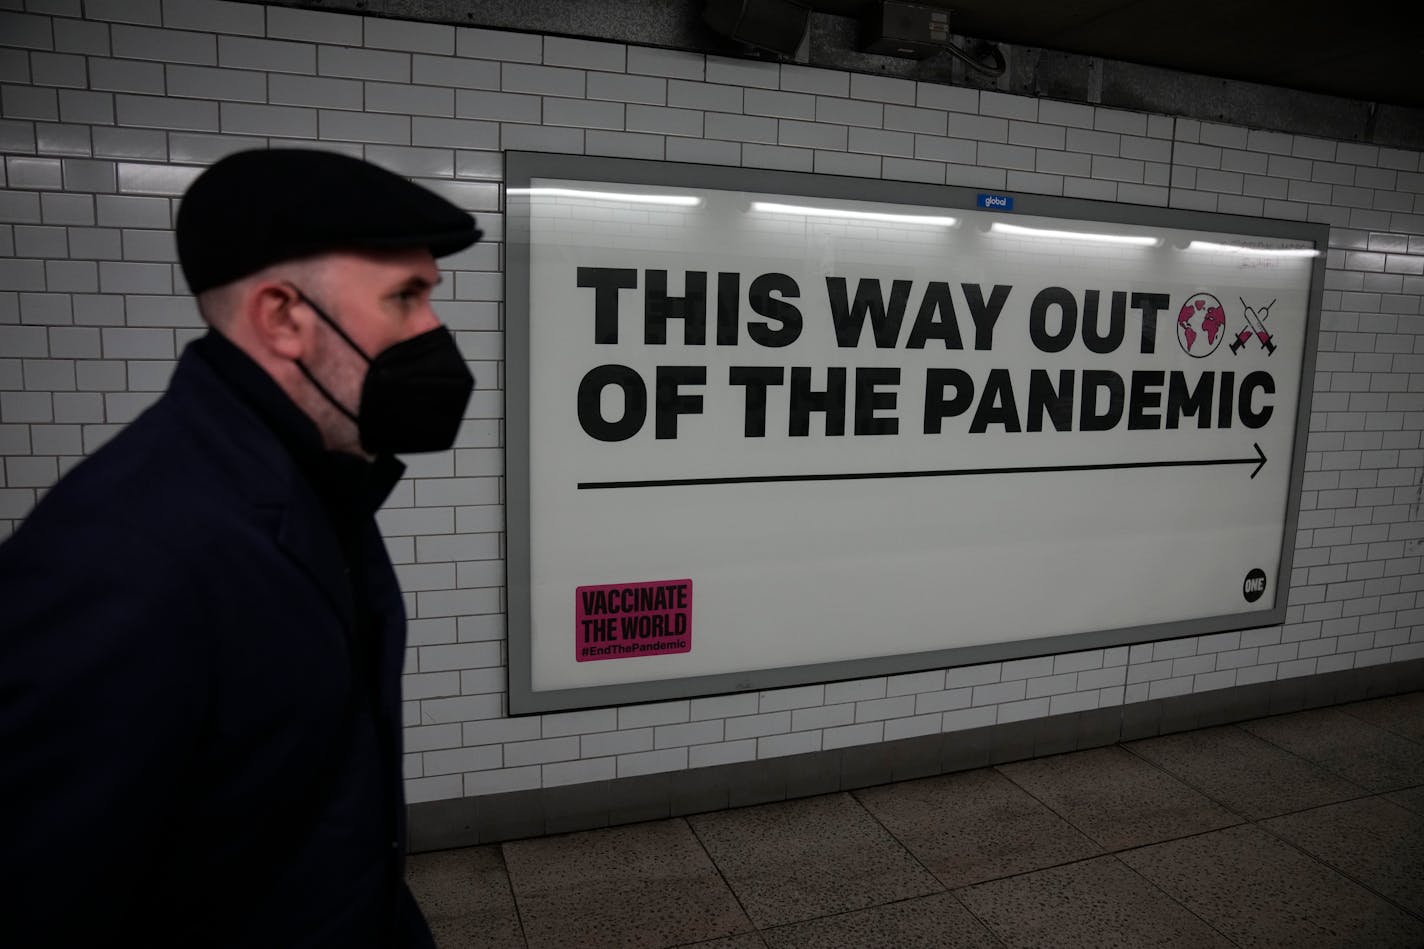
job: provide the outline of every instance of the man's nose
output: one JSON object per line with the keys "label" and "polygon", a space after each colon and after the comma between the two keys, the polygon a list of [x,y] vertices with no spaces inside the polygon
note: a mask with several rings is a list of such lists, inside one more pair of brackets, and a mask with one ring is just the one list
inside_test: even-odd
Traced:
{"label": "man's nose", "polygon": [[427,304],[410,324],[411,336],[422,334],[438,327],[442,322],[432,306]]}

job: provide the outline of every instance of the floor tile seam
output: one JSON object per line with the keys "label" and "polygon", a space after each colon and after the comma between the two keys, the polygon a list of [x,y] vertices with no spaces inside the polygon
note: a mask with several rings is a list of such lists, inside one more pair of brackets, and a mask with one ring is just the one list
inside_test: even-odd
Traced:
{"label": "floor tile seam", "polygon": [[853,789],[817,797],[827,797],[843,794],[849,797],[876,826],[880,827],[894,844],[917,866],[921,869],[937,889],[927,893],[922,893],[890,900],[852,909],[764,927],[757,924],[739,897],[694,826],[689,825],[693,834],[753,927],[752,932],[761,933],[785,926],[796,925],[820,919],[887,906],[904,901],[949,893],[950,891],[929,868],[924,865],[908,846],[889,830],[857,797]]}
{"label": "floor tile seam", "polygon": [[[1068,867],[1106,858],[1110,858],[1118,865],[1142,881],[1153,890],[1159,893],[1171,903],[1178,906],[1187,914],[1200,922],[1209,930],[1216,933],[1232,946],[1240,947],[1240,944],[1218,929],[1210,922],[1167,892],[1149,878],[1144,876],[1120,858],[1120,854],[1128,850],[1108,851],[1079,859],[1023,872],[980,881],[949,890],[957,899],[960,892],[975,887],[1031,875],[1049,870]],[[962,898],[958,901],[973,913],[973,911]],[[1149,844],[1142,847],[1126,849],[1142,849]],[[988,927],[981,918],[980,923]]]}
{"label": "floor tile seam", "polygon": [[1007,944],[998,934],[988,922],[978,914],[960,896],[959,891],[968,887],[946,888],[945,892],[974,920],[996,945],[1007,948]]}
{"label": "floor tile seam", "polygon": [[[864,803],[855,792],[851,792],[857,803],[864,810],[903,848],[907,851],[910,855],[942,888],[944,892],[952,896],[955,900],[984,930],[997,943],[1002,946],[1005,944],[985,919],[981,917],[959,896],[960,892],[977,885],[1003,879],[1007,879],[1060,866],[1064,866],[1105,855],[1105,851],[1087,858],[1055,864],[1047,867],[1041,867],[1015,874],[981,880],[955,887],[948,886],[928,867],[922,862],[910,847],[890,830]],[[1028,796],[1081,835],[1088,841],[1101,850],[1103,846],[1089,835],[1085,833],[1055,811],[1047,804],[1041,801],[1030,792],[999,771],[998,766],[990,766],[983,770],[992,770],[1005,780]]]}
{"label": "floor tile seam", "polygon": [[[1129,852],[1202,836],[1243,826],[1258,827],[1262,832],[1300,854],[1329,873],[1340,877],[1358,886],[1408,915],[1412,918],[1424,920],[1424,916],[1414,913],[1383,894],[1379,893],[1367,884],[1345,871],[1332,865],[1265,826],[1259,821],[1248,821],[1246,823],[1157,842],[1114,851],[1110,855],[1116,857]],[[1124,860],[1119,861],[1135,872],[1134,868]]]}
{"label": "floor tile seam", "polygon": [[[727,880],[720,867],[707,849],[702,840],[685,816],[670,818],[662,818],[637,823],[646,824],[677,821],[683,824],[692,836],[741,912],[751,928],[722,936],[718,936],[692,943],[677,943],[664,949],[680,949],[685,946],[693,946],[750,933],[760,933],[734,889]],[[520,906],[513,882],[509,876],[506,862],[505,872],[510,881],[510,888],[526,949],[529,947],[527,929],[524,923],[524,913]],[[587,831],[559,835],[568,838]],[[500,847],[501,862],[504,862],[503,843]]]}
{"label": "floor tile seam", "polygon": [[855,790],[847,792],[854,802],[900,849],[940,888],[940,892],[950,892],[948,888],[929,867],[925,865],[909,846],[906,842],[902,840],[871,811],[859,797]]}
{"label": "floor tile seam", "polygon": [[1171,903],[1178,906],[1191,917],[1197,920],[1209,930],[1215,933],[1232,946],[1242,949],[1242,944],[1234,939],[1188,905],[1171,894],[1155,881],[1141,873],[1124,860],[1116,852],[1110,855],[1121,866]]}
{"label": "floor tile seam", "polygon": [[[1187,776],[1172,771],[1130,748],[1126,750],[1201,794],[1213,803],[1232,814],[1240,817],[1243,822],[1254,822],[1306,811],[1337,803],[1344,803],[1388,792],[1377,792],[1326,769],[1321,765],[1297,755],[1293,756],[1334,779],[1338,780],[1361,793],[1354,796],[1264,817],[1257,817],[1243,811],[1213,794],[1211,790],[1195,783]],[[1284,749],[1279,749],[1289,754],[1294,754]]]}
{"label": "floor tile seam", "polygon": [[754,929],[744,933],[738,933],[731,936],[711,937],[713,938],[687,943],[678,943],[662,949],[695,949],[733,938],[745,936],[756,936],[764,949],[768,944],[763,940],[761,930]]}
{"label": "floor tile seam", "polygon": [[[1340,711],[1358,720],[1396,735],[1417,744],[1424,745],[1424,738],[1419,738],[1396,730],[1388,725],[1377,723],[1364,718],[1354,713],[1350,709],[1366,703],[1353,702],[1335,707]],[[1390,699],[1397,699],[1404,696],[1424,693],[1424,690],[1411,690],[1406,692],[1388,696],[1383,696],[1376,699],[1364,700],[1370,702],[1386,701]]]}
{"label": "floor tile seam", "polygon": [[[1253,823],[1260,823],[1281,818],[1295,816],[1330,807],[1357,802],[1374,798],[1382,798],[1393,791],[1374,792],[1367,789],[1362,789],[1364,793],[1350,797],[1326,802],[1266,816],[1247,818]],[[1408,811],[1408,807],[1403,809]]]}
{"label": "floor tile seam", "polygon": [[1001,939],[996,931],[965,902],[955,890],[950,889],[946,891],[983,930],[995,944],[1006,949],[1008,945],[1005,940]]}
{"label": "floor tile seam", "polygon": [[[746,906],[701,836],[693,822],[684,817],[674,818],[683,822],[715,871],[717,875],[748,923],[751,927],[750,931],[760,933],[760,929]],[[720,811],[711,813],[724,813]]]}
{"label": "floor tile seam", "polygon": [[[1068,825],[1102,850],[1102,855],[1113,854],[1133,847],[1115,847],[1099,838],[1057,810],[1048,802],[1036,795],[1028,788],[1016,781],[1011,776],[999,770],[999,766],[991,766],[1001,775],[1023,791]],[[1216,800],[1188,783],[1124,747],[1125,751],[1188,788],[1202,794],[1210,803],[1219,805],[1231,816],[1238,817],[1235,811],[1218,804]],[[1164,839],[1155,843],[1164,843],[1170,840],[1183,839],[1249,822],[1249,817],[1240,816],[1236,823]],[[1120,742],[1116,747],[1123,747]]]}
{"label": "floor tile seam", "polygon": [[[1101,849],[1104,853],[1108,852],[1106,845],[1058,810],[1050,803],[1037,795],[1029,788],[1017,781],[1009,774],[1003,771],[1000,765],[992,765],[988,767],[1009,782],[1075,831]],[[1076,754],[1081,752],[1072,752]]]}
{"label": "floor tile seam", "polygon": [[[1079,836],[1086,843],[1098,849],[1094,856],[1101,856],[1110,852],[1107,847],[1054,809],[1048,803],[1043,801],[1005,775],[1000,775],[1017,790],[1028,796],[1033,803],[1041,807],[1051,816],[1061,821],[1066,828]],[[896,837],[898,842],[913,854],[913,851],[908,844]],[[1066,860],[1061,863],[1050,865],[1059,866],[1074,862],[1074,860]],[[951,890],[959,888],[944,884],[947,889]],[[933,876],[939,877],[926,867]],[[1007,877],[995,877],[990,879],[1001,879]],[[887,831],[893,833],[887,826]],[[1042,867],[1041,870],[1049,867]]]}
{"label": "floor tile seam", "polygon": [[821,915],[765,927],[759,927],[754,931],[760,936],[780,930],[826,920],[830,920],[924,899],[939,896],[949,896],[977,922],[997,945],[1005,945],[987,924],[968,906],[958,896],[955,890],[944,888],[941,883],[942,889],[938,892],[903,897],[872,905],[845,910],[841,910]]}
{"label": "floor tile seam", "polygon": [[1186,776],[1172,771],[1160,763],[1148,758],[1135,750],[1124,746],[1125,750],[1141,761],[1199,794],[1208,801],[1230,814],[1239,818],[1240,822],[1250,822],[1253,818],[1212,794],[1208,789],[1200,786]]}
{"label": "floor tile seam", "polygon": [[[1378,798],[1382,798],[1393,791],[1373,794],[1368,794],[1262,818],[1244,818],[1236,823],[1139,844],[1114,848],[1105,848],[1101,856],[1115,856],[1164,844],[1188,840],[1242,827],[1263,825],[1265,822],[1280,818],[1294,816],[1343,804]],[[1388,803],[1415,817],[1424,817],[1391,801]],[[1286,843],[1291,843],[1265,826],[1261,826],[1262,830]],[[1065,865],[1076,861],[1068,861]]]}
{"label": "floor tile seam", "polygon": [[1059,869],[1101,858],[1116,855],[1113,851],[1101,850],[1099,852],[1085,856],[992,877],[988,877],[971,882],[948,888],[949,892],[956,893],[981,885],[1000,882],[1051,870]]}
{"label": "floor tile seam", "polygon": [[1424,747],[1424,740],[1407,733],[1398,730],[1390,725],[1363,718],[1348,711],[1344,706],[1333,706],[1323,710],[1337,711],[1355,721],[1385,736],[1400,739],[1413,746]]}
{"label": "floor tile seam", "polygon": [[[1401,794],[1411,791],[1418,791],[1422,792],[1420,797],[1424,797],[1424,783],[1403,788],[1385,791],[1375,792],[1375,796],[1384,797],[1391,795]],[[1411,813],[1424,818],[1424,810],[1416,810],[1404,804],[1397,804]]]}
{"label": "floor tile seam", "polygon": [[1086,856],[984,879],[948,888],[949,892],[956,892],[983,884],[999,882],[1050,870],[1063,868],[1105,857],[1119,857],[1123,854],[1165,844],[1178,842],[1247,825],[1249,820],[1238,823],[1175,837],[1171,837],[1149,842],[1114,848],[1100,845],[1100,852]]}
{"label": "floor tile seam", "polygon": [[[1343,715],[1356,724],[1364,726],[1366,730],[1389,736],[1403,737],[1388,727],[1350,713],[1341,705],[1323,705],[1251,719],[1234,724],[1238,726],[1244,726],[1256,722],[1268,721],[1272,719],[1320,713]],[[1420,743],[1412,739],[1407,739],[1413,744]]]}
{"label": "floor tile seam", "polygon": [[1263,832],[1327,870],[1353,883],[1414,919],[1424,921],[1424,913],[1417,912],[1402,905],[1386,894],[1380,892],[1367,882],[1357,877],[1346,869],[1334,865],[1321,856],[1315,854],[1269,827],[1262,822],[1258,825]]}
{"label": "floor tile seam", "polygon": [[[1360,788],[1364,792],[1359,796],[1302,809],[1274,815],[1264,818],[1254,819],[1246,815],[1242,815],[1225,803],[1215,798],[1205,789],[1198,787],[1184,777],[1168,770],[1157,763],[1148,759],[1129,748],[1125,748],[1139,760],[1145,761],[1160,771],[1201,794],[1230,813],[1241,817],[1243,822],[1249,824],[1259,824],[1264,821],[1280,817],[1284,817],[1337,804],[1347,803],[1373,797],[1381,797],[1385,794],[1409,788],[1392,789],[1376,792],[1366,788]],[[1103,848],[1103,852],[1094,856],[1115,855],[1144,847],[1170,842],[1174,840],[1187,839],[1193,836],[1200,836],[1205,833],[1209,833],[1228,828],[1215,828],[1211,830],[1153,842],[1153,843],[1121,848],[1109,848],[1062,815],[1047,802],[1041,799],[1030,790],[1017,782],[1010,776],[1002,771],[996,766],[991,767],[1030,797],[1048,810],[1097,846]],[[1387,901],[1412,917],[1417,917],[1417,914],[1413,913],[1382,894],[1378,893],[1362,881],[1358,880],[1344,871],[1331,865],[1296,846],[1279,835],[1271,832],[1269,828],[1262,828],[1274,838],[1278,839],[1289,846],[1330,870],[1350,880],[1363,888]],[[849,792],[857,803],[901,848],[905,850],[914,861],[920,866],[943,888],[943,882],[928,869],[901,840],[872,813],[865,806],[856,794],[854,789]],[[509,874],[508,865],[502,845],[500,851],[501,862],[506,878],[509,882],[511,897],[516,909],[516,918],[520,926],[520,934],[527,947],[528,940],[524,917],[526,912],[521,906],[514,886],[513,879]],[[1317,767],[1355,787],[1361,787],[1348,779],[1336,774],[1318,762],[1297,753],[1280,745],[1266,737],[1248,731],[1245,733],[1256,739],[1263,741],[1270,745],[1311,765]],[[705,843],[695,829],[689,824],[690,829],[720,877],[727,886],[729,891],[750,922],[751,918],[727,880],[722,869],[707,849]],[[1352,715],[1352,717],[1377,730],[1402,737],[1412,741],[1408,737],[1373,723],[1363,721]],[[965,885],[967,886],[990,882],[996,879],[1006,879],[1020,874],[1013,874],[1008,877],[999,877]],[[1392,802],[1388,802],[1411,814],[1417,813]],[[1028,872],[1038,872],[1050,867],[1042,867]],[[1233,727],[1238,727],[1246,723],[1233,723]],[[955,892],[954,889],[944,888],[946,892]],[[917,897],[908,897],[905,899],[923,898],[923,896]],[[759,931],[753,923],[753,931]],[[1053,866],[1063,866],[1069,864],[1057,864]],[[682,816],[674,819],[683,820]],[[1070,864],[1079,861],[1069,861]],[[959,899],[960,904],[963,905],[963,901]],[[888,903],[876,905],[891,905]],[[1241,826],[1237,824],[1227,826]],[[892,903],[900,901],[889,901]]]}
{"label": "floor tile seam", "polygon": [[1424,739],[1378,722],[1374,722],[1360,717],[1342,709],[1346,714],[1358,721],[1375,728],[1385,733],[1402,739],[1414,745],[1424,746]]}
{"label": "floor tile seam", "polygon": [[[1324,762],[1307,756],[1284,746],[1265,736],[1248,731],[1244,726],[1257,721],[1263,721],[1269,718],[1282,716],[1269,716],[1265,719],[1252,719],[1245,722],[1233,723],[1230,727],[1238,728],[1246,734],[1270,745],[1275,748],[1327,773],[1334,777],[1373,793],[1372,789],[1366,788],[1355,781],[1333,769]],[[1318,711],[1321,709],[1312,709],[1307,711]],[[1287,715],[1300,713],[1282,713]]]}
{"label": "floor tile seam", "polygon": [[526,949],[529,949],[528,928],[525,921],[525,914],[521,908],[513,877],[510,872],[505,852],[506,844],[502,842],[498,846],[497,851],[500,863],[500,867],[509,886],[510,897],[515,909],[515,921],[519,928],[519,936]]}

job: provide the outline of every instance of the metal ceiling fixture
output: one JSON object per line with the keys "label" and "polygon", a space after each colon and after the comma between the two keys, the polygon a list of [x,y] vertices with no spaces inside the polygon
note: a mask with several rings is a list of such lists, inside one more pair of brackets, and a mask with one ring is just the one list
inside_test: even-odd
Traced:
{"label": "metal ceiling fixture", "polygon": [[809,25],[811,7],[800,0],[708,0],[702,18],[713,30],[738,42],[788,58],[794,56],[805,40]]}
{"label": "metal ceiling fixture", "polygon": [[949,30],[951,10],[919,3],[903,2],[899,0],[877,0],[863,10],[861,18],[862,30],[860,51],[904,58],[924,59],[942,52],[950,54],[975,71],[993,77],[1001,76],[1006,70],[1006,60],[997,44],[976,39],[968,52],[951,42]]}

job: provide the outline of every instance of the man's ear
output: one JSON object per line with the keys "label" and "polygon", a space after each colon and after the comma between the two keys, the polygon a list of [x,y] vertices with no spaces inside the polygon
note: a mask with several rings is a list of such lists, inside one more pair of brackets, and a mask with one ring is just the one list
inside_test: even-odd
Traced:
{"label": "man's ear", "polygon": [[293,285],[280,281],[262,281],[253,287],[244,303],[244,314],[255,341],[264,351],[286,360],[300,359],[310,353],[313,315]]}

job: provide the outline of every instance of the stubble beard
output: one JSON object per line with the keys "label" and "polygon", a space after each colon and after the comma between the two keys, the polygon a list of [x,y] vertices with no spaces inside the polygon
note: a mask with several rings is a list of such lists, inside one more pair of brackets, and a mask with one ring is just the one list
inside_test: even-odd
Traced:
{"label": "stubble beard", "polygon": [[[367,367],[357,354],[328,327],[323,327],[324,332],[319,333],[310,370],[335,399],[359,417],[360,399]],[[362,448],[358,426],[312,386],[310,391],[313,398],[311,414],[327,449],[369,458],[370,454]]]}

